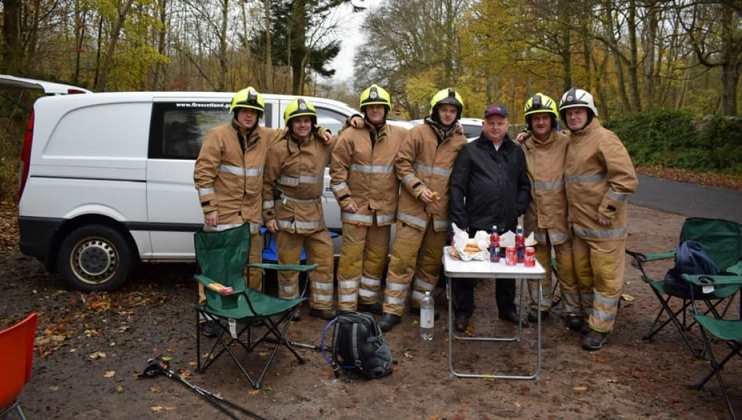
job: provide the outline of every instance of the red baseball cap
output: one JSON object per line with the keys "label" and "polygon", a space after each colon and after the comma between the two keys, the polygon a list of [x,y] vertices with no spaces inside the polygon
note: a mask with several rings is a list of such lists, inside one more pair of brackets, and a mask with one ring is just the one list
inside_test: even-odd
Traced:
{"label": "red baseball cap", "polygon": [[507,119],[508,114],[505,105],[493,104],[487,107],[484,113],[484,119],[487,119],[488,117],[496,115]]}

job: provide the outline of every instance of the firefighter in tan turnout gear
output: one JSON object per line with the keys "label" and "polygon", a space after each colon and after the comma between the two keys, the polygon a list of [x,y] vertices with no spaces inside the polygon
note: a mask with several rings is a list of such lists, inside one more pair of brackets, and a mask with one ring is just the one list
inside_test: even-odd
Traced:
{"label": "firefighter in tan turnout gear", "polygon": [[558,276],[564,309],[568,326],[573,326],[575,320],[581,320],[584,315],[581,311],[579,292],[572,261],[572,248],[567,221],[567,202],[564,181],[564,167],[569,138],[557,130],[558,110],[556,101],[541,93],[537,93],[526,102],[524,112],[528,132],[521,143],[526,156],[528,176],[531,182],[531,201],[524,218],[524,226],[527,232],[533,232],[536,242],[536,257],[547,272],[543,282],[541,306],[538,305],[538,291],[537,282],[529,280],[530,310],[528,316],[529,322],[537,322],[537,311],[541,311],[541,319],[547,319],[551,308],[553,291],[552,270],[552,245],[556,259]]}
{"label": "firefighter in tan turnout gear", "polygon": [[386,117],[391,108],[391,97],[387,91],[374,84],[361,93],[360,108],[364,116],[364,125],[360,128],[348,127],[341,132],[332,153],[331,174],[331,187],[342,210],[343,238],[338,270],[338,309],[354,312],[359,306],[362,311],[381,313],[381,282],[388,252],[391,225],[395,222],[399,188],[399,184],[394,171],[394,162],[401,143],[407,133],[406,129],[386,124]]}
{"label": "firefighter in tan turnout gear", "polygon": [[[251,86],[236,93],[232,99],[229,109],[233,115],[233,119],[212,129],[207,133],[195,164],[194,178],[205,220],[204,231],[219,231],[239,226],[246,222],[250,224],[251,243],[249,257],[250,262],[262,262],[263,241],[258,231],[262,223],[260,202],[265,158],[270,140],[275,134],[275,130],[260,126],[258,122],[264,111],[265,105],[263,97]],[[251,268],[248,274],[250,288],[260,289],[262,285],[262,272]],[[216,331],[214,325],[206,325],[203,332],[207,335],[213,335]],[[199,302],[205,301],[203,286],[199,283]]]}
{"label": "firefighter in tan turnout gear", "polygon": [[589,313],[588,328],[583,329],[582,347],[587,350],[599,350],[605,343],[609,333],[613,330],[620,297],[623,287],[625,241],[627,234],[627,197],[637,189],[638,182],[631,159],[620,139],[612,132],[602,127],[597,117],[598,113],[591,94],[581,89],[573,88],[563,94],[560,103],[560,114],[570,131],[570,142],[567,152],[565,166],[565,180],[568,206],[568,219],[574,235],[573,252],[575,271],[581,289],[593,289],[592,300],[588,294],[583,295],[582,306]]}
{"label": "firefighter in tan turnout gear", "polygon": [[[283,114],[288,130],[280,134],[271,144],[266,159],[263,190],[263,217],[269,230],[277,234],[276,238],[279,264],[298,264],[302,247],[306,250],[309,263],[318,265],[317,269],[309,273],[311,292],[310,315],[327,319],[334,317],[333,302],[333,246],[329,232],[325,225],[322,202],[324,183],[324,170],[328,163],[333,143],[326,144],[316,135],[317,115],[314,104],[301,98],[290,103]],[[298,274],[281,272],[278,276],[280,297],[290,299],[300,296]]]}
{"label": "firefighter in tan turnout gear", "polygon": [[411,129],[402,144],[395,164],[396,174],[402,184],[397,214],[397,225],[386,282],[383,310],[384,314],[378,325],[384,331],[388,331],[401,321],[412,282],[412,307],[418,307],[425,291],[433,291],[439,276],[443,247],[446,241],[449,228],[448,213],[449,178],[457,154],[466,143],[466,138],[458,121],[461,117],[464,104],[458,92],[450,88],[439,91],[432,97],[430,115],[422,124]]}

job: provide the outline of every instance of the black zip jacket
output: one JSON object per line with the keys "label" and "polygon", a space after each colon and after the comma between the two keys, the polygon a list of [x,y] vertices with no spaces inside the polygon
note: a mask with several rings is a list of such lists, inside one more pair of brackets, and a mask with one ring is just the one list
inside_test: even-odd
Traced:
{"label": "black zip jacket", "polygon": [[496,224],[500,232],[515,230],[518,217],[526,212],[530,201],[530,182],[527,175],[526,160],[523,151],[506,135],[500,148],[496,151],[491,141],[482,134],[478,139],[464,146],[456,159],[451,177],[450,194],[450,218],[460,229],[467,229],[472,233],[476,230],[489,230]]}

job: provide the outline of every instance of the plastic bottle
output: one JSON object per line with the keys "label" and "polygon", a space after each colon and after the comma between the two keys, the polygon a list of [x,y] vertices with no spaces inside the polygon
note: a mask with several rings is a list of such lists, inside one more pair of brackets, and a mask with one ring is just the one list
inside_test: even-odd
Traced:
{"label": "plastic bottle", "polygon": [[434,300],[430,292],[431,291],[426,291],[424,296],[421,301],[420,308],[420,335],[423,341],[430,341],[433,339],[434,323]]}
{"label": "plastic bottle", "polygon": [[490,236],[490,246],[489,250],[490,254],[490,261],[495,263],[499,262],[500,257],[499,252],[500,254],[499,243],[499,236],[496,225],[492,227],[492,232]]}
{"label": "plastic bottle", "polygon": [[515,243],[516,247],[517,261],[519,263],[523,263],[525,255],[525,241],[523,227],[518,224],[516,231]]}

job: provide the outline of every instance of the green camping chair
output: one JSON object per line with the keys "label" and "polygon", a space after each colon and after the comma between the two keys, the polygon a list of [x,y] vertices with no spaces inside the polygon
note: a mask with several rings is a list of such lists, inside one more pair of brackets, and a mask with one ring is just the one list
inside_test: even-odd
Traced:
{"label": "green camping chair", "polygon": [[[721,370],[736,355],[742,357],[742,319],[733,320],[717,319],[701,313],[694,303],[694,317],[700,326],[704,342],[704,346],[711,368],[710,372],[693,387],[700,390],[714,376],[716,376],[723,395],[726,401],[731,418],[736,419],[735,413],[725,385],[722,379]],[[742,287],[742,276],[703,276],[692,276],[684,275],[683,277],[689,282],[701,288],[704,294],[712,293],[719,288],[731,287],[736,288]],[[726,342],[730,350],[728,354],[720,361],[715,357],[711,343],[711,337]]]}
{"label": "green camping chair", "polygon": [[[303,359],[296,351],[286,336],[290,321],[305,298],[283,299],[272,297],[255,290],[247,288],[243,275],[245,266],[268,270],[306,272],[314,270],[317,265],[267,264],[252,264],[247,261],[250,244],[250,233],[248,224],[218,232],[197,231],[194,236],[196,257],[203,274],[193,276],[205,287],[206,303],[196,305],[197,319],[197,371],[203,372],[215,361],[224,354],[228,354],[254,388],[260,388],[264,377],[275,357],[279,347],[283,346],[293,353],[300,364],[304,363]],[[258,376],[254,378],[238,359],[231,347],[241,347],[249,354],[259,345],[263,343],[272,347],[270,354]],[[202,365],[200,346],[201,330],[198,326],[200,316],[216,322],[220,331],[210,351],[205,356],[205,364]],[[232,288],[218,292],[213,289]],[[262,332],[258,328],[265,328]]]}
{"label": "green camping chair", "polygon": [[[627,250],[627,254],[633,258],[634,264],[641,272],[641,279],[648,284],[660,303],[660,308],[649,331],[643,338],[649,341],[668,324],[674,325],[686,346],[694,356],[701,357],[703,350],[692,345],[688,333],[697,322],[686,315],[694,300],[705,303],[704,315],[712,314],[716,318],[723,318],[740,286],[733,285],[717,287],[713,293],[694,297],[689,294],[677,293],[667,288],[664,281],[652,278],[645,270],[645,263],[675,258],[675,251],[659,253],[643,253]],[[742,271],[742,225],[731,221],[702,218],[687,218],[684,223],[680,234],[679,243],[688,240],[698,241],[706,252],[725,273],[740,275]],[[682,302],[679,309],[675,310],[670,305],[675,299]],[[720,314],[717,308],[723,304],[723,310]],[[664,315],[666,319],[660,322]]]}

